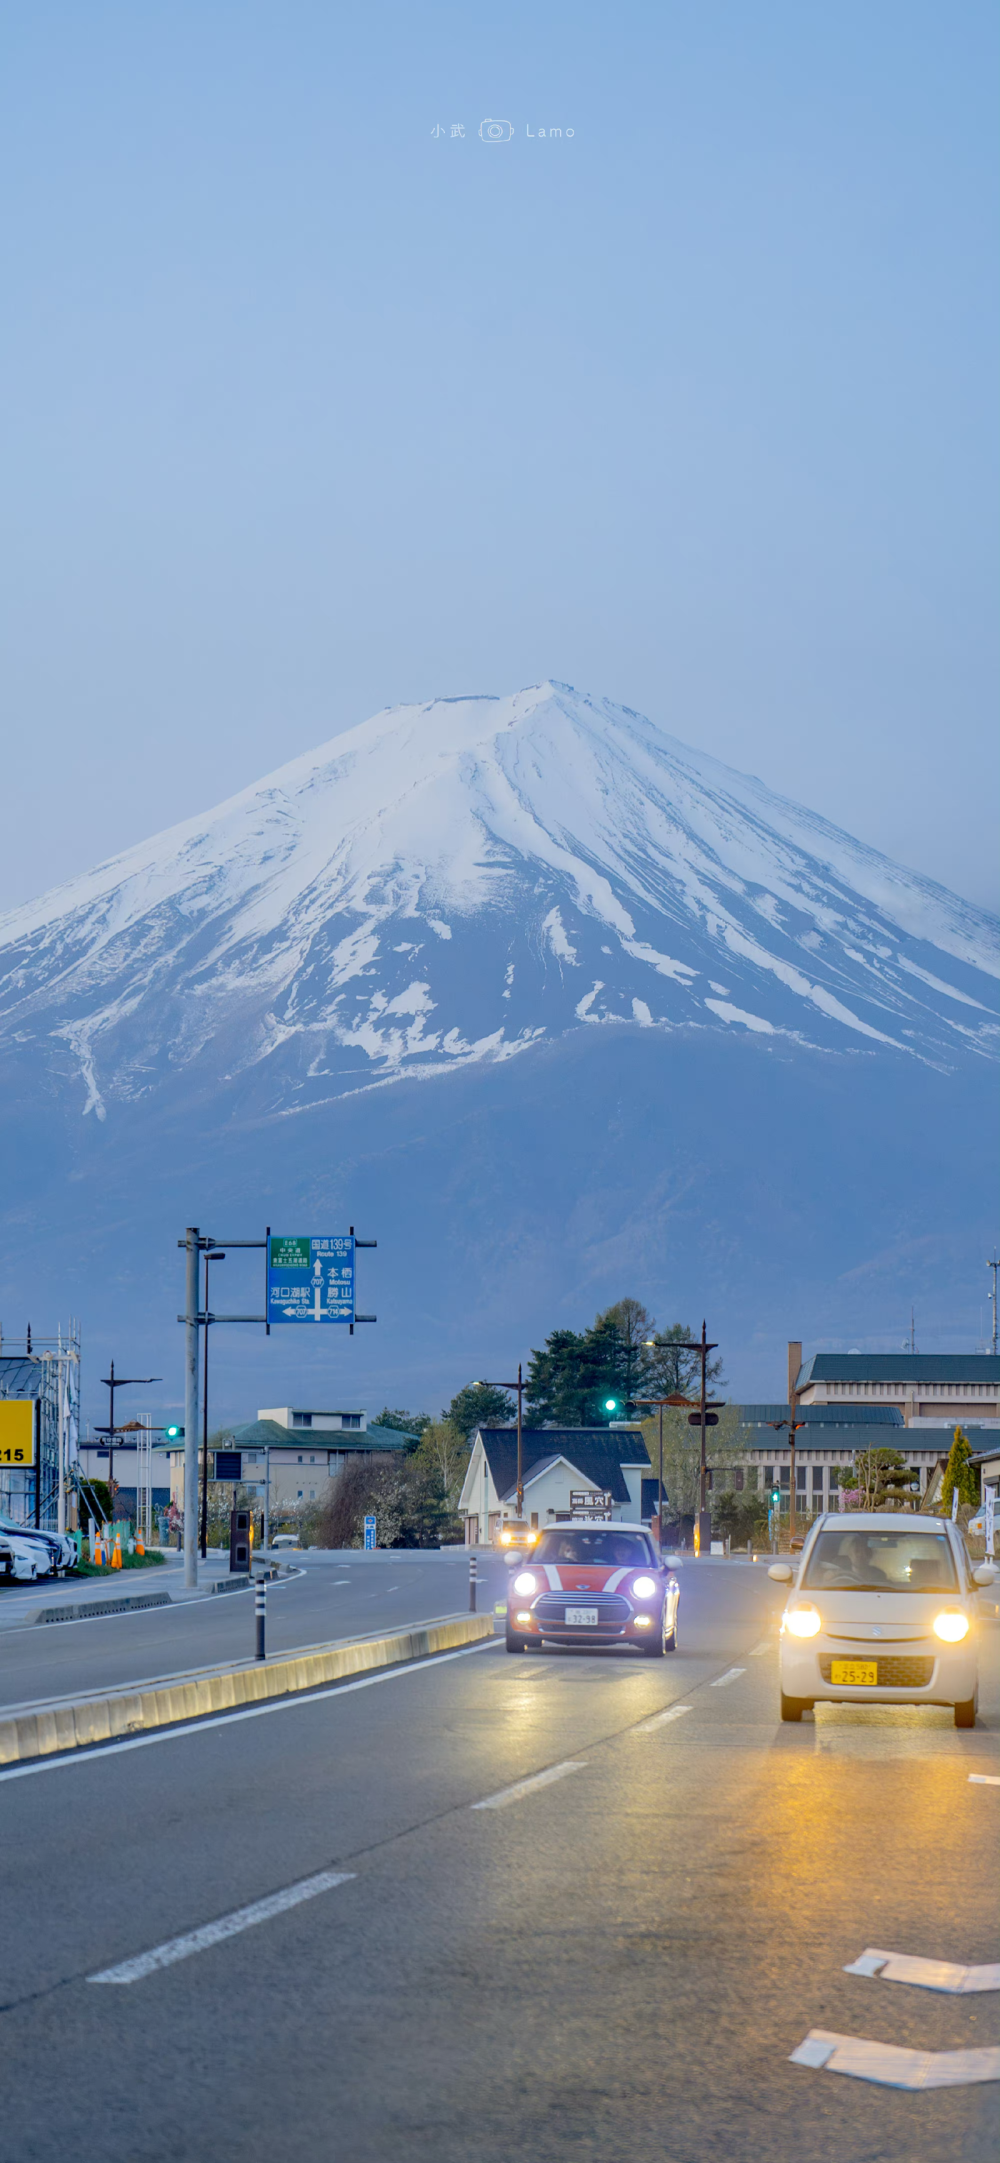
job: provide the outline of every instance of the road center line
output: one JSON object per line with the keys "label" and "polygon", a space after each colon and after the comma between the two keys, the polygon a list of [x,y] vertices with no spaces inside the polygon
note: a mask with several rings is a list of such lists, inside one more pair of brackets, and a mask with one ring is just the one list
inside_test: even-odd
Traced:
{"label": "road center line", "polygon": [[90,1983],[128,1985],[290,1909],[354,1878],[356,1873],[325,1871],[288,1887],[190,1932],[166,1941],[153,1949],[88,1977]]}
{"label": "road center line", "polygon": [[692,1706],[684,1704],[674,1704],[639,1724],[637,1732],[644,1733],[652,1731],[669,1722],[676,1720],[684,1714],[693,1710]]}
{"label": "road center line", "polygon": [[0,1770],[0,1783],[74,1766],[89,1765],[129,1751],[196,1736],[207,1731],[313,1704],[392,1680],[408,1677],[415,1673],[487,1650],[502,1649],[502,1640],[484,1639],[475,1644],[375,1672],[351,1682],[335,1684],[326,1689],[299,1693],[254,1707],[200,1719],[119,1742],[80,1749],[64,1756],[54,1756]]}
{"label": "road center line", "polygon": [[968,1777],[969,1782],[974,1784],[995,1785],[1000,1786],[1000,1776],[985,1775],[972,1773]]}
{"label": "road center line", "polygon": [[711,1687],[723,1687],[737,1679],[747,1671],[741,1667],[734,1667],[712,1682]]}
{"label": "road center line", "polygon": [[922,1957],[899,1954],[868,1947],[858,1959],[843,1970],[847,1974],[871,1977],[957,1995],[966,1995],[1000,1990],[1000,1963],[967,1966]]}
{"label": "road center line", "polygon": [[524,1779],[501,1791],[470,1806],[474,1810],[498,1809],[520,1800],[527,1795],[585,1767],[586,1761],[567,1761]]}

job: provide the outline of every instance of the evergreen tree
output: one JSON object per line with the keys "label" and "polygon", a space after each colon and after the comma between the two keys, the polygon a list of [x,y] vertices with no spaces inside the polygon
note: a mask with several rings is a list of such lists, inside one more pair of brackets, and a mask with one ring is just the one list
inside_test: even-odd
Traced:
{"label": "evergreen tree", "polygon": [[372,1425],[407,1434],[419,1436],[432,1424],[430,1415],[426,1413],[412,1413],[401,1408],[391,1409],[386,1405]]}
{"label": "evergreen tree", "polygon": [[471,1382],[456,1394],[442,1414],[442,1421],[457,1430],[460,1437],[465,1440],[480,1426],[509,1425],[515,1416],[515,1403],[503,1389],[483,1381]]}
{"label": "evergreen tree", "polygon": [[[607,1425],[606,1400],[614,1397],[620,1409],[616,1416],[628,1417],[633,1409],[643,1411],[639,1400],[679,1393],[696,1397],[700,1381],[700,1362],[697,1354],[680,1348],[692,1335],[687,1325],[677,1324],[660,1333],[643,1303],[627,1297],[597,1315],[592,1326],[580,1334],[568,1329],[553,1330],[541,1351],[533,1350],[528,1371],[528,1411],[532,1423],[565,1426]],[[707,1380],[711,1390],[722,1374],[721,1357],[707,1363]]]}
{"label": "evergreen tree", "polygon": [[957,1486],[960,1504],[973,1505],[979,1501],[979,1473],[970,1461],[972,1453],[969,1441],[960,1427],[956,1427],[942,1483],[942,1505],[945,1512],[950,1512],[954,1492]]}

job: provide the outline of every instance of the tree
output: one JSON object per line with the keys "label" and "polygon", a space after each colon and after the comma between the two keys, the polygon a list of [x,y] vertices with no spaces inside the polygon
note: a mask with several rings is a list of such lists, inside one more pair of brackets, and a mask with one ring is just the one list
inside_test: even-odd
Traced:
{"label": "tree", "polygon": [[451,1516],[433,1468],[418,1465],[415,1454],[390,1461],[357,1461],[344,1465],[315,1515],[316,1542],[322,1546],[360,1548],[363,1544],[365,1515],[375,1514],[379,1547],[414,1548],[437,1546]]}
{"label": "tree", "polygon": [[[689,1425],[686,1410],[666,1407],[663,1414],[664,1517],[674,1521],[693,1518],[699,1506],[700,1490],[700,1429]],[[739,1452],[739,1411],[735,1405],[725,1405],[718,1414],[718,1425],[706,1431],[706,1463],[716,1476],[730,1477],[729,1468]],[[659,1414],[643,1421],[642,1430],[654,1476],[659,1472]]]}
{"label": "tree", "polygon": [[740,1494],[731,1489],[725,1489],[716,1496],[713,1491],[711,1513],[712,1531],[716,1536],[729,1539],[740,1546],[749,1541],[760,1541],[766,1536],[768,1525],[768,1506],[766,1498],[756,1491]]}
{"label": "tree", "polygon": [[502,1389],[484,1381],[469,1383],[455,1395],[442,1414],[443,1422],[455,1428],[463,1440],[468,1438],[478,1426],[509,1425],[515,1414],[515,1406],[509,1395]]}
{"label": "tree", "polygon": [[[660,1333],[642,1302],[627,1297],[597,1315],[590,1328],[581,1333],[566,1329],[552,1331],[542,1351],[533,1350],[528,1374],[528,1409],[533,1423],[571,1426],[608,1424],[607,1400],[614,1397],[623,1417],[643,1399],[679,1393],[694,1395],[700,1384],[700,1361],[697,1354],[680,1348],[691,1335],[689,1327],[678,1323]],[[722,1373],[722,1360],[718,1358],[707,1363],[706,1378],[710,1386],[717,1384]]]}
{"label": "tree", "polygon": [[432,1474],[438,1480],[441,1496],[452,1511],[456,1506],[470,1455],[469,1441],[450,1420],[437,1423],[430,1422],[424,1429],[419,1443],[411,1458],[414,1468]]}
{"label": "tree", "polygon": [[419,1436],[431,1425],[431,1416],[426,1413],[411,1413],[402,1409],[391,1409],[386,1406],[371,1424],[382,1428],[388,1428],[401,1433]]}
{"label": "tree", "polygon": [[979,1473],[971,1463],[971,1446],[961,1427],[956,1427],[942,1482],[941,1499],[943,1509],[947,1514],[951,1510],[954,1491],[957,1487],[960,1504],[975,1505],[980,1499]]}
{"label": "tree", "polygon": [[904,1507],[912,1492],[912,1474],[906,1459],[897,1451],[887,1447],[873,1447],[857,1452],[852,1466],[840,1468],[837,1477],[840,1488],[856,1494],[859,1499],[851,1506],[865,1510]]}

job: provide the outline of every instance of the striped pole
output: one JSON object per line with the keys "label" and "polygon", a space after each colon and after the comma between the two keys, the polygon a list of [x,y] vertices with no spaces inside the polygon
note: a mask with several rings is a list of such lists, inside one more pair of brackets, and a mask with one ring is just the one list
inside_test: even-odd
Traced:
{"label": "striped pole", "polygon": [[470,1555],[469,1580],[469,1611],[474,1614],[477,1609],[477,1558],[474,1549]]}
{"label": "striped pole", "polygon": [[256,1652],[256,1658],[263,1661],[266,1657],[265,1635],[266,1631],[266,1585],[262,1578],[257,1581],[255,1588]]}

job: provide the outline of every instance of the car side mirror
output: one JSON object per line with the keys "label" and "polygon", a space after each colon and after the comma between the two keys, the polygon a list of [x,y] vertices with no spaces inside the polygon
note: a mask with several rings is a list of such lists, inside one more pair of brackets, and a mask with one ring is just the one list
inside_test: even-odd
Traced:
{"label": "car side mirror", "polygon": [[780,1583],[789,1583],[793,1577],[793,1569],[788,1563],[778,1562],[770,1566],[767,1573],[770,1579]]}
{"label": "car side mirror", "polygon": [[978,1586],[989,1586],[995,1584],[1000,1576],[1000,1572],[995,1564],[987,1562],[976,1567],[972,1572],[974,1581]]}

